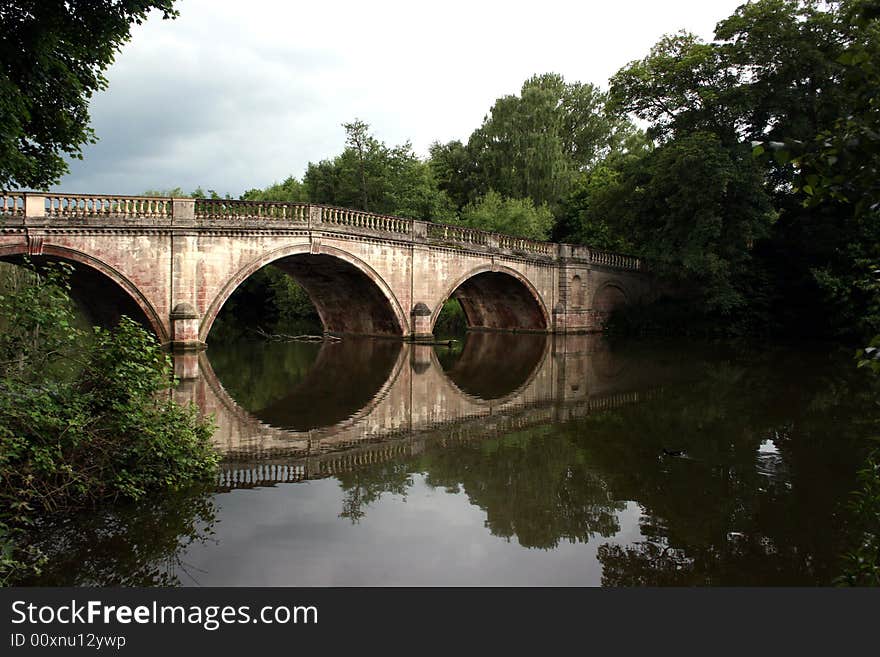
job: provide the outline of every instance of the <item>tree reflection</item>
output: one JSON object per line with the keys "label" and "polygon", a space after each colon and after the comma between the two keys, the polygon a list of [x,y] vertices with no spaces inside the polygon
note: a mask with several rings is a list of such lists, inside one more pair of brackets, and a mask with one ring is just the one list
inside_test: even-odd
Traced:
{"label": "tree reflection", "polygon": [[49,558],[40,575],[19,584],[44,586],[174,586],[198,580],[198,574],[189,570],[183,556],[190,545],[212,541],[217,512],[212,486],[202,486],[169,494],[137,504],[100,509],[84,517],[70,518],[42,528],[36,533],[35,544]]}
{"label": "tree reflection", "polygon": [[[845,503],[865,442],[867,425],[855,419],[878,392],[858,373],[834,366],[841,360],[817,354],[798,363],[765,354],[735,354],[733,361],[706,363],[700,386],[667,389],[661,397],[640,406],[583,420],[578,429],[590,435],[591,457],[618,496],[638,501],[644,511],[639,526],[643,539],[624,546],[605,544],[598,551],[605,585],[753,585],[828,584],[833,582],[850,529]],[[670,445],[687,453],[687,459],[665,458],[663,448]]]}
{"label": "tree reflection", "polygon": [[420,460],[419,467],[427,473],[426,481],[430,485],[453,491],[464,490],[472,503],[487,513],[487,527],[494,535],[517,539],[522,546],[547,549],[556,547],[561,541],[586,542],[594,535],[606,537],[614,535],[619,529],[617,515],[625,505],[615,500],[599,473],[594,470],[583,452],[571,441],[557,439],[551,426],[537,428],[483,441],[465,442],[453,448],[430,449]]}
{"label": "tree reflection", "polygon": [[651,542],[636,542],[626,546],[607,544],[600,545],[598,549],[598,558],[603,565],[602,584],[606,586],[662,586],[699,584],[692,579],[693,573],[694,559],[686,555],[683,551],[674,549]]}
{"label": "tree reflection", "polygon": [[[599,537],[607,539],[598,549],[605,585],[747,585],[830,584],[834,579],[851,534],[847,501],[876,419],[860,420],[878,388],[832,354],[757,353],[746,350],[716,354],[696,364],[695,382],[669,385],[641,403],[591,414],[577,420],[488,437],[481,430],[452,432],[445,439],[426,441],[424,451],[409,460],[362,469],[340,478],[347,493],[343,515],[356,521],[384,491],[404,495],[412,483],[407,473],[424,472],[427,484],[464,495],[486,513],[486,526],[491,533],[530,548],[551,549],[566,541],[584,543]],[[628,500],[639,505],[638,534],[624,545],[615,541]]]}
{"label": "tree reflection", "polygon": [[366,514],[366,507],[377,500],[384,494],[398,495],[405,498],[408,490],[413,484],[411,469],[407,463],[393,462],[365,467],[349,472],[337,475],[345,494],[339,516],[350,519],[353,524],[358,523]]}

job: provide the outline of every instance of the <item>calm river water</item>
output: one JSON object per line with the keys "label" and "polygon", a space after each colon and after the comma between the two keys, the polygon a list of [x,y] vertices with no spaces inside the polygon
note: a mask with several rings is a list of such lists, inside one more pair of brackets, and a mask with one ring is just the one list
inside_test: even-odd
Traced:
{"label": "calm river water", "polygon": [[840,574],[841,558],[857,538],[847,506],[858,483],[855,476],[878,429],[877,389],[854,365],[851,351],[688,342],[610,343],[599,337],[472,334],[451,348],[362,339],[320,344],[248,342],[213,344],[205,354],[176,364],[185,378],[175,395],[215,415],[217,447],[226,455],[216,484],[130,507],[109,509],[46,530],[41,542],[52,558],[38,584],[317,585],[828,585]]}

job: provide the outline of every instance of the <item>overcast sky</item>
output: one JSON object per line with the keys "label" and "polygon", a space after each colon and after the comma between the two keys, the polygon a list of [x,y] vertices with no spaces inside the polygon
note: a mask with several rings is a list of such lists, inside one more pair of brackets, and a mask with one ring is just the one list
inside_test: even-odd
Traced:
{"label": "overcast sky", "polygon": [[70,192],[133,194],[179,186],[188,191],[200,186],[236,196],[253,187],[263,187],[292,175],[301,177],[308,163],[335,156],[345,145],[341,123],[357,117],[369,123],[375,136],[390,145],[410,140],[419,156],[426,156],[431,141],[466,140],[498,97],[518,92],[524,80],[535,73],[558,72],[568,81],[592,82],[607,88],[607,78],[632,59],[641,59],[663,34],[685,29],[710,39],[716,22],[732,13],[742,0],[652,0],[491,2],[476,0],[423,3],[380,0],[291,2],[263,0],[178,0],[179,18],[167,22],[156,15],[135,30],[108,73],[109,88],[93,98],[90,111],[99,142],[84,149],[84,160],[71,162],[71,171],[55,189]]}

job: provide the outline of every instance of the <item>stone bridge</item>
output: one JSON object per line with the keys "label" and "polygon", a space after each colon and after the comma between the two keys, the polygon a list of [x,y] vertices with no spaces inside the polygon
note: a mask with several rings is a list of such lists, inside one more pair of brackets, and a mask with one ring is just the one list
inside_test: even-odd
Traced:
{"label": "stone bridge", "polygon": [[76,264],[72,290],[97,322],[110,322],[124,313],[151,327],[163,342],[182,349],[204,347],[218,313],[235,289],[262,267],[272,264],[293,277],[311,297],[327,333],[393,336],[410,340],[429,340],[444,302],[451,297],[459,299],[470,329],[560,333],[597,332],[613,308],[651,296],[653,287],[638,258],[572,245],[540,242],[467,228],[310,204],[201,199],[29,193],[0,193],[0,259],[64,260]]}

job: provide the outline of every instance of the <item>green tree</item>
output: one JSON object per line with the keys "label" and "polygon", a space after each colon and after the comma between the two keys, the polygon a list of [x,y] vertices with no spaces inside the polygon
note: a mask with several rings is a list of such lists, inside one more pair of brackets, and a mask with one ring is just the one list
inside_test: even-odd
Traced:
{"label": "green tree", "polygon": [[[771,157],[759,158],[757,171],[729,180],[746,183],[757,175],[773,213],[758,210],[765,204],[756,188],[739,198],[752,200],[721,209],[727,225],[751,228],[726,235],[736,241],[724,247],[729,262],[738,243],[754,244],[741,275],[729,271],[728,292],[717,300],[753,300],[773,310],[768,327],[782,331],[840,335],[861,332],[874,323],[868,271],[877,260],[878,222],[862,219],[843,203],[803,203],[803,197],[822,187],[822,171],[807,171],[798,156],[804,145],[832,139],[833,134],[846,135],[844,143],[853,143],[845,124],[864,107],[862,93],[874,94],[868,69],[852,70],[850,57],[869,63],[876,52],[877,20],[853,21],[853,13],[869,3],[854,1],[824,3],[811,0],[762,0],[743,5],[717,26],[714,42],[704,43],[686,32],[664,37],[644,59],[629,64],[611,79],[612,105],[651,123],[647,133],[661,145],[646,161],[646,170],[664,174],[650,162],[664,160],[686,174],[670,157],[690,153],[699,135],[713,136],[713,152],[724,148],[743,175],[748,168],[741,153],[756,140]],[[673,212],[673,203],[653,207],[652,229],[641,233],[623,232],[641,250],[649,252],[660,228],[668,235],[690,230],[692,221],[683,214]],[[849,198],[868,198],[876,179],[869,166],[832,174],[849,186]],[[656,196],[616,194],[603,208],[609,217],[649,211],[635,206]],[[697,177],[684,175],[679,181],[680,197],[705,198],[704,184],[723,184],[727,176]],[[672,261],[694,262],[693,258],[673,244]],[[754,220],[761,215],[775,219],[762,231]],[[844,158],[836,152],[829,153],[836,168]],[[643,176],[639,191],[655,185]],[[588,206],[603,206],[601,200],[589,198]],[[697,285],[711,281],[700,274]],[[707,151],[704,164],[714,159]]]}
{"label": "green tree", "polygon": [[439,188],[446,193],[459,212],[466,205],[478,197],[481,184],[478,179],[477,166],[468,148],[457,139],[444,144],[435,141],[430,147],[430,154],[429,165]]}
{"label": "green tree", "polygon": [[523,85],[519,96],[509,95],[498,99],[480,128],[471,135],[468,145],[477,173],[479,195],[492,189],[507,197],[530,198],[538,205],[546,203],[554,210],[569,190],[575,172],[587,169],[618,146],[622,137],[632,128],[627,121],[613,118],[605,112],[605,95],[593,85],[578,83],[567,84],[561,75],[551,73],[530,77]]}
{"label": "green tree", "polygon": [[764,189],[760,166],[751,157],[749,148],[727,149],[716,135],[706,132],[694,132],[663,144],[645,156],[631,161],[620,169],[597,168],[584,188],[580,203],[582,239],[589,244],[594,239],[612,248],[632,249],[649,259],[655,272],[674,282],[680,294],[690,294],[699,304],[689,304],[717,317],[729,317],[751,302],[745,282],[753,265],[752,249],[755,242],[767,234],[774,218],[772,206]]}
{"label": "green tree", "polygon": [[563,202],[552,237],[555,241],[580,243],[598,248],[624,252],[633,251],[635,247],[613,219],[621,206],[627,203],[625,187],[620,182],[625,168],[639,167],[638,162],[651,152],[653,145],[642,131],[634,131],[623,138],[618,148],[610,152],[599,162],[586,171],[579,173],[573,182],[570,192]]}
{"label": "green tree", "polygon": [[833,64],[841,69],[836,95],[844,100],[831,125],[818,131],[811,138],[783,141],[764,140],[755,150],[757,155],[772,154],[771,161],[792,160],[796,172],[792,197],[802,205],[801,213],[814,218],[814,223],[828,227],[830,250],[822,260],[815,262],[812,272],[829,304],[848,325],[858,327],[861,336],[880,332],[880,284],[876,278],[880,261],[880,97],[877,90],[880,86],[880,2],[872,1],[845,4],[841,18],[853,35]]}
{"label": "green tree", "polygon": [[742,5],[729,17],[717,23],[714,42],[705,43],[693,34],[681,32],[663,37],[644,59],[630,63],[611,78],[612,106],[650,122],[649,135],[662,141],[697,130],[714,132],[726,143],[763,139],[800,139],[814,135],[823,125],[828,125],[839,113],[843,99],[838,84],[843,67],[835,60],[855,34],[853,28],[839,15],[837,2],[826,3],[815,0],[761,0]]}
{"label": "green tree", "polygon": [[459,223],[471,227],[537,240],[546,240],[553,225],[553,216],[546,204],[537,207],[531,199],[505,198],[491,189],[487,194],[473,203],[468,204],[462,211]]}
{"label": "green tree", "polygon": [[241,199],[253,201],[271,201],[297,203],[308,202],[308,194],[305,185],[293,176],[288,176],[282,183],[275,183],[263,189],[251,189],[242,194]]}
{"label": "green tree", "polygon": [[620,197],[626,193],[626,186],[621,182],[622,172],[611,166],[601,164],[576,180],[569,195],[566,199],[563,210],[563,222],[556,228],[560,241],[579,243],[602,249],[624,252],[632,251],[634,247],[624,236],[623,232],[609,213],[618,212],[620,207],[626,200]]}
{"label": "green tree", "polygon": [[159,11],[165,19],[177,16],[172,0],[128,0],[121,2],[15,0],[0,5],[0,190],[14,185],[33,188],[42,188],[57,182],[68,169],[65,157],[81,157],[81,145],[95,141],[95,134],[89,126],[88,103],[93,94],[108,85],[103,73],[113,61],[116,53],[129,38],[132,24],[140,24],[152,9]]}
{"label": "green tree", "polygon": [[344,124],[347,136],[345,150],[333,159],[309,164],[303,180],[311,202],[365,210],[385,214],[391,214],[426,220],[445,220],[454,216],[454,210],[448,197],[438,188],[431,168],[414,154],[410,142],[390,148],[368,132],[369,126],[361,121]]}
{"label": "green tree", "polygon": [[706,44],[693,34],[681,32],[673,35],[666,35],[652,47],[647,57],[630,63],[610,78],[610,103],[615,110],[631,114],[649,123],[648,136],[663,142],[672,138],[678,133],[687,133],[694,130],[712,131],[728,140],[734,137],[736,120],[730,106],[730,90],[737,82],[737,75],[723,67],[720,50],[713,44]]}
{"label": "green tree", "polygon": [[366,173],[366,159],[367,151],[377,151],[379,146],[374,138],[370,136],[368,124],[356,118],[352,123],[343,123],[346,133],[346,148],[351,149],[357,164],[357,172],[362,200],[361,210],[369,211],[369,204]]}
{"label": "green tree", "polygon": [[566,153],[563,135],[563,113],[557,110],[566,88],[561,76],[550,74],[531,78],[524,83],[520,96],[510,95],[497,99],[483,125],[470,137],[469,144],[486,188],[495,190],[504,196],[516,198],[530,198],[539,203],[554,203],[565,191],[570,180],[573,163]]}
{"label": "green tree", "polygon": [[603,159],[623,150],[628,139],[638,132],[629,121],[606,111],[607,95],[591,84],[567,83],[561,75],[548,73],[533,76],[524,82],[519,95],[508,95],[496,100],[481,127],[474,131],[465,145],[458,141],[432,144],[430,162],[440,188],[448,194],[459,210],[493,190],[507,198],[532,199],[539,206],[545,203],[558,216],[563,202],[579,173],[587,171]]}

